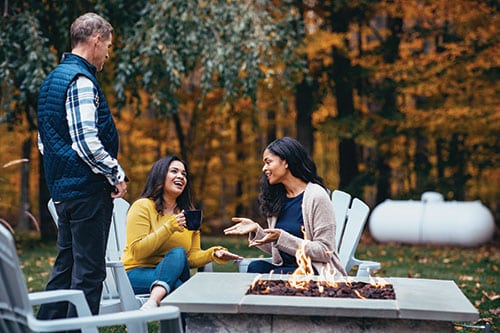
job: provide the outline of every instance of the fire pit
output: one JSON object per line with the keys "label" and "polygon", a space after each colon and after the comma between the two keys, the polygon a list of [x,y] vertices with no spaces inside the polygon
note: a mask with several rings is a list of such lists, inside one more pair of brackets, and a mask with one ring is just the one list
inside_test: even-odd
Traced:
{"label": "fire pit", "polygon": [[284,275],[285,279],[274,279],[272,271],[268,279],[261,279],[261,275],[258,275],[247,291],[247,294],[262,295],[289,296],[324,297],[347,298],[374,299],[395,299],[395,294],[392,286],[383,279],[374,279],[370,278],[370,282],[354,281],[349,277],[344,277],[337,271],[328,266],[321,270],[320,274],[316,276],[312,263],[311,258],[306,255],[305,247],[306,243],[304,241],[297,249],[295,256],[298,267],[291,275]]}
{"label": "fire pit", "polygon": [[386,283],[382,284],[361,282],[362,281],[333,282],[308,280],[298,286],[293,284],[288,280],[264,280],[258,279],[251,285],[246,294],[249,295],[264,295],[287,296],[324,297],[347,298],[374,299],[395,299],[395,293],[392,285]]}
{"label": "fire pit", "polygon": [[291,275],[278,275],[270,274],[265,280],[261,274],[235,273],[198,273],[162,301],[162,304],[176,305],[183,312],[188,314],[186,320],[186,332],[230,332],[234,333],[261,332],[277,333],[302,332],[382,333],[427,332],[453,332],[453,321],[470,321],[479,319],[478,312],[465,297],[453,281],[398,278],[392,278],[388,281],[374,281],[371,277],[354,281],[349,277],[339,276],[339,272],[327,268],[322,270],[319,275],[315,275],[310,258],[305,255],[305,242],[297,249],[296,256],[298,267]]}
{"label": "fire pit", "polygon": [[[161,305],[177,305],[186,315],[186,332],[230,332],[234,333],[261,332],[272,333],[283,332],[329,332],[378,333],[453,332],[453,322],[473,321],[479,319],[478,312],[453,281],[447,280],[414,279],[406,278],[386,278],[387,282],[392,285],[396,299],[376,299],[262,295],[246,294],[253,281],[262,279],[262,275],[246,273],[197,273],[190,279],[163,300]],[[274,275],[264,280],[284,280],[283,276]],[[359,280],[369,284],[369,279]]]}

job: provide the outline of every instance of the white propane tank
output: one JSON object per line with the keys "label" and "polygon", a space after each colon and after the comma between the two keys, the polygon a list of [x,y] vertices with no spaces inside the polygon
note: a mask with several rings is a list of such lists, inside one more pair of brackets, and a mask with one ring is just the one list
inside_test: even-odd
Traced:
{"label": "white propane tank", "polygon": [[380,242],[397,242],[413,244],[444,244],[471,247],[485,243],[493,237],[495,229],[494,219],[490,211],[479,201],[462,202],[458,201],[444,201],[443,196],[435,192],[424,192],[420,201],[411,200],[405,201],[387,200],[376,206],[370,217],[369,224],[369,230],[374,239]]}

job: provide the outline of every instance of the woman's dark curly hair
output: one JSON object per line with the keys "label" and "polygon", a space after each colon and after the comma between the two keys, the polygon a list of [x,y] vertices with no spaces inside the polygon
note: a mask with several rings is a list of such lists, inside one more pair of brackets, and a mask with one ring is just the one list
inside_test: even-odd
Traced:
{"label": "woman's dark curly hair", "polygon": [[[283,137],[273,141],[265,148],[287,162],[288,168],[293,175],[307,183],[312,182],[320,185],[327,190],[322,178],[317,173],[316,165],[310,157],[301,143],[290,137]],[[265,217],[278,216],[283,208],[286,196],[286,191],[284,185],[280,183],[278,184],[270,185],[266,176],[262,174],[260,182],[260,191],[258,199],[261,214]]]}
{"label": "woman's dark curly hair", "polygon": [[170,164],[174,161],[179,161],[183,164],[186,171],[186,186],[184,190],[176,200],[177,206],[182,210],[194,209],[191,197],[191,191],[188,167],[186,163],[175,155],[171,156],[163,157],[154,163],[149,173],[142,193],[139,197],[143,198],[147,198],[151,199],[155,202],[155,206],[158,213],[163,214],[164,204],[163,196],[165,180]]}

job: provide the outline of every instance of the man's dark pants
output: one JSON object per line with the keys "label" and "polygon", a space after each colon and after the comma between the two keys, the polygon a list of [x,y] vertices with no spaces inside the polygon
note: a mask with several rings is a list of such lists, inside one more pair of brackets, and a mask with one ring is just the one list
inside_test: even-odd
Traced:
{"label": "man's dark pants", "polygon": [[[51,277],[45,290],[70,289],[78,289],[84,292],[92,314],[98,314],[103,282],[106,275],[105,254],[113,207],[113,201],[109,191],[103,191],[87,197],[64,201],[55,205],[59,219],[58,224],[58,236],[57,240],[58,254],[53,269]],[[38,315],[38,319],[47,319],[75,317],[76,313],[74,306],[68,306],[67,301],[41,305]]]}

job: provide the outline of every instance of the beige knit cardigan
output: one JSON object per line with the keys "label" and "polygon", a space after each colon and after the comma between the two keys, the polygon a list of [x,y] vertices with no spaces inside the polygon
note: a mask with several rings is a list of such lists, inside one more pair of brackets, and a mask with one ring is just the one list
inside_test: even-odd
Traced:
{"label": "beige knit cardigan", "polygon": [[[329,269],[328,273],[332,275],[336,269],[338,275],[347,276],[344,268],[341,263],[335,245],[335,239],[336,223],[332,203],[326,190],[318,184],[312,183],[308,183],[305,190],[302,203],[302,211],[305,233],[305,239],[300,238],[282,230],[278,241],[257,246],[262,250],[272,255],[272,263],[279,266],[283,265],[283,260],[279,252],[280,250],[294,256],[301,243],[305,241],[305,255],[311,258],[313,266],[319,274],[325,269]],[[265,234],[262,227],[260,225],[258,229],[255,233],[249,233],[249,241],[263,238]],[[268,228],[274,228],[277,220],[276,216],[267,218]]]}

